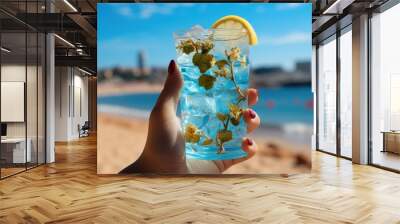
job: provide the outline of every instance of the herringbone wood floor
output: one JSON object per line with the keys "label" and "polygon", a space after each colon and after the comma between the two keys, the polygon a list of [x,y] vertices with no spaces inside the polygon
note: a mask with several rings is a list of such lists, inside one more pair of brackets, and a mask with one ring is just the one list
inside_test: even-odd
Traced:
{"label": "herringbone wood floor", "polygon": [[56,163],[40,167],[7,179],[0,181],[0,223],[184,223],[355,223],[400,223],[400,175],[371,167],[354,165],[348,161],[313,151],[313,169],[311,174],[294,175],[287,178],[276,176],[230,176],[226,177],[194,176],[189,177],[159,176],[142,177],[96,176],[96,144],[94,136],[80,141],[57,145]]}

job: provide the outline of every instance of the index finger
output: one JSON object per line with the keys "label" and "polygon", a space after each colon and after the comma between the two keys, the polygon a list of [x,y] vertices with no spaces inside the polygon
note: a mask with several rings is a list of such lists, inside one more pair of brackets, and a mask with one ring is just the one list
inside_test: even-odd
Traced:
{"label": "index finger", "polygon": [[257,89],[251,88],[249,88],[247,92],[248,98],[248,106],[252,106],[256,104],[258,101],[258,93]]}

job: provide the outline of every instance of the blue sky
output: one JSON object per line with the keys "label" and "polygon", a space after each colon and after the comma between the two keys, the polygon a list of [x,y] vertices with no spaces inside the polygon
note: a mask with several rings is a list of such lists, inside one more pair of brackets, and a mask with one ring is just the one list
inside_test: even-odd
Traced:
{"label": "blue sky", "polygon": [[121,66],[125,67],[137,65],[137,53],[141,50],[145,50],[148,66],[166,67],[171,59],[175,58],[176,54],[173,36],[173,32],[187,29],[197,24],[206,28],[211,26],[220,17],[231,14],[238,15],[246,19],[251,23],[259,38],[259,44],[251,48],[249,58],[253,67],[264,65],[279,65],[292,70],[295,60],[310,60],[311,56],[311,3],[305,3],[183,3],[140,3],[98,3],[98,68],[103,68],[115,66]]}

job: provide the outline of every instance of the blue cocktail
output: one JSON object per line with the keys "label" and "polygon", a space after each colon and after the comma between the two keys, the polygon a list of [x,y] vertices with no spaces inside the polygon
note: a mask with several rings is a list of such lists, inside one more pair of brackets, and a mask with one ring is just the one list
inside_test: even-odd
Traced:
{"label": "blue cocktail", "polygon": [[225,160],[243,157],[247,155],[241,148],[242,138],[246,135],[247,129],[243,116],[243,112],[247,107],[247,93],[249,77],[249,65],[248,61],[249,41],[246,31],[242,29],[209,29],[205,30],[199,27],[195,27],[185,32],[175,34],[176,48],[178,53],[177,62],[184,79],[184,85],[181,95],[181,127],[185,140],[186,158],[206,160]]}

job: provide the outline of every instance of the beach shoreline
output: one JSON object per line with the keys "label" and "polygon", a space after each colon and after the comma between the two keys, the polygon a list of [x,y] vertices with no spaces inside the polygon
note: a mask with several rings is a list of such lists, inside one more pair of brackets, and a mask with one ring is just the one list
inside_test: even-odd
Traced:
{"label": "beach shoreline", "polygon": [[[148,120],[143,118],[115,115],[111,113],[99,113],[98,124],[98,174],[115,174],[139,158],[145,144],[148,128]],[[225,172],[227,174],[291,174],[309,172],[311,162],[310,154],[310,148],[306,145],[297,145],[275,137],[268,136],[262,137],[258,135],[250,135],[258,145],[260,149],[253,158],[232,167]]]}
{"label": "beach shoreline", "polygon": [[[306,138],[312,135],[312,126],[300,124],[293,124],[292,126],[286,125],[275,125],[261,124],[255,133],[252,134],[253,137],[261,138],[267,136],[275,138],[285,142],[290,141],[299,145],[309,146],[311,143],[311,138]],[[122,106],[108,105],[98,105],[98,112],[101,113],[128,118],[148,119],[151,111],[139,109],[127,108]],[[306,135],[307,137],[301,137]]]}
{"label": "beach shoreline", "polygon": [[[99,103],[98,106],[98,174],[115,174],[139,158],[146,141],[148,128],[148,119],[151,112],[147,109],[136,109],[120,106],[103,104]],[[310,171],[311,161],[310,144],[306,141],[294,141],[294,136],[296,136],[296,131],[305,129],[299,126],[288,127],[264,124],[253,133],[249,135],[259,145],[259,150],[253,158],[232,167],[225,171],[226,174],[287,174],[302,173]],[[159,93],[162,89],[162,84],[151,84],[143,82],[136,82],[134,83],[103,83],[98,85],[98,97],[115,96],[128,94]],[[282,131],[294,132],[289,135],[285,136]]]}
{"label": "beach shoreline", "polygon": [[163,86],[162,84],[157,84],[145,82],[135,81],[134,83],[130,82],[114,82],[98,83],[97,92],[98,97],[105,96],[110,96],[126,94],[137,93],[158,93],[162,90]]}

